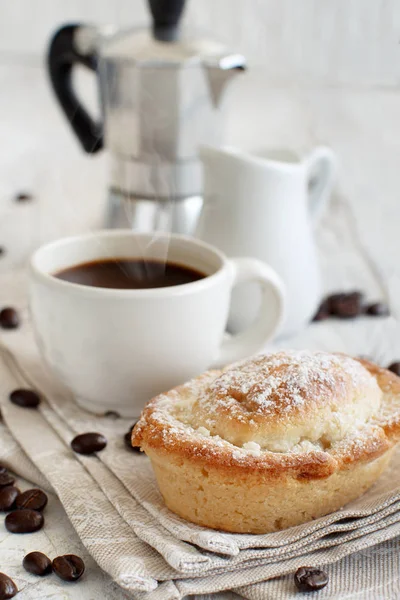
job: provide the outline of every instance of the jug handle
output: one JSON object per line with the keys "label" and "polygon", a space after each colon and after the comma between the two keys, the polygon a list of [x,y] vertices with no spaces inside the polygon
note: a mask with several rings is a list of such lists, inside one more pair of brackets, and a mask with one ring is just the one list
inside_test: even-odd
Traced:
{"label": "jug handle", "polygon": [[103,138],[100,125],[94,121],[79,101],[73,89],[72,82],[72,70],[75,65],[80,64],[96,72],[97,64],[97,52],[91,48],[84,54],[79,52],[76,46],[76,40],[78,32],[86,27],[76,24],[71,24],[62,27],[55,33],[50,43],[47,60],[47,66],[52,86],[58,100],[70,124],[86,152],[93,154],[100,150],[103,146]]}
{"label": "jug handle", "polygon": [[320,217],[332,191],[335,176],[336,166],[336,158],[334,153],[330,148],[323,146],[319,146],[305,159],[305,166],[307,174],[309,201],[309,208],[312,219],[315,221]]}

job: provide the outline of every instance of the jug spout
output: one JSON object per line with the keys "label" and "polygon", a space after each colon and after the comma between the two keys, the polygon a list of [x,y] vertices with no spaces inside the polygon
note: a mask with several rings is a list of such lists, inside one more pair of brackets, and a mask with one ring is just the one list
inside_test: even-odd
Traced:
{"label": "jug spout", "polygon": [[239,73],[246,69],[246,62],[244,56],[240,54],[231,54],[205,62],[204,66],[209,85],[210,93],[213,104],[215,108],[219,108],[227,83]]}

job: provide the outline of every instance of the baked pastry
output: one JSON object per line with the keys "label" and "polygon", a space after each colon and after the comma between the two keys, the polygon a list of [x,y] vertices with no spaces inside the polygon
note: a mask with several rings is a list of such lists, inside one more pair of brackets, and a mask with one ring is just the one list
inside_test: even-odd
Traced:
{"label": "baked pastry", "polygon": [[374,483],[388,463],[394,446],[400,438],[400,377],[365,360],[354,359],[345,355],[303,351],[283,351],[259,356],[230,366],[221,371],[210,371],[185,384],[155,398],[146,407],[132,434],[132,443],[142,448],[150,458],[160,490],[169,509],[184,519],[200,525],[230,532],[253,533],[271,532],[303,523],[334,511],[361,495]]}

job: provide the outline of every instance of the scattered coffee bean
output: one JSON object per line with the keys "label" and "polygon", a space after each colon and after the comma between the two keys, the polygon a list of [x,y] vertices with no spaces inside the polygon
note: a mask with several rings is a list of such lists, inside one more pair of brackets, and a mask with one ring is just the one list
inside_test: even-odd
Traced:
{"label": "scattered coffee bean", "polygon": [[7,471],[0,473],[0,488],[13,485],[15,482],[15,478],[10,475]]}
{"label": "scattered coffee bean", "polygon": [[106,438],[102,434],[93,432],[88,432],[90,433],[81,434],[77,436],[72,440],[71,445],[72,449],[77,453],[87,455],[89,455],[102,450],[106,447],[107,443]]}
{"label": "scattered coffee bean", "polygon": [[390,314],[388,306],[383,302],[376,302],[363,306],[363,294],[358,291],[347,293],[338,293],[332,294],[324,299],[321,303],[312,321],[319,321],[324,320],[332,316],[344,319],[354,318],[362,314],[366,314],[372,316],[387,316]]}
{"label": "scattered coffee bean", "polygon": [[14,509],[14,504],[17,497],[20,493],[19,489],[16,487],[11,485],[5,486],[7,487],[0,488],[0,512],[6,512]]}
{"label": "scattered coffee bean", "polygon": [[111,411],[107,411],[104,415],[104,417],[115,419],[119,419],[120,418],[120,414],[118,412],[110,410]]}
{"label": "scattered coffee bean", "polygon": [[53,561],[52,565],[54,573],[60,578],[65,581],[72,582],[78,580],[83,574],[85,570],[85,566],[83,561],[80,557],[73,555],[65,555],[63,556],[56,557]]}
{"label": "scattered coffee bean", "polygon": [[124,441],[126,445],[130,448],[131,448],[131,440],[132,434],[131,436],[131,431],[129,431],[125,434],[124,435]]}
{"label": "scattered coffee bean", "polygon": [[389,316],[390,313],[389,308],[385,303],[381,302],[378,302],[367,305],[364,310],[365,314],[372,316]]}
{"label": "scattered coffee bean", "polygon": [[11,533],[22,534],[35,532],[41,529],[44,523],[44,518],[42,513],[29,509],[24,509],[20,510],[15,510],[7,515],[5,519],[5,525],[7,530]]}
{"label": "scattered coffee bean", "polygon": [[132,430],[129,430],[124,436],[124,440],[125,444],[129,450],[136,452],[141,453],[140,447],[138,446],[133,446],[131,441],[132,435]]}
{"label": "scattered coffee bean", "polygon": [[16,509],[29,509],[37,511],[43,511],[46,506],[48,502],[48,497],[42,490],[33,488],[24,492],[19,494],[15,501],[15,505]]}
{"label": "scattered coffee bean", "polygon": [[37,393],[32,390],[20,388],[13,391],[9,396],[10,401],[15,404],[23,408],[36,408],[40,403],[40,398]]}
{"label": "scattered coffee bean", "polygon": [[317,311],[312,320],[314,322],[324,320],[330,317],[330,304],[327,298],[321,302],[321,303]]}
{"label": "scattered coffee bean", "polygon": [[27,202],[32,200],[33,198],[34,197],[30,194],[26,192],[20,192],[15,196],[15,200],[18,202]]}
{"label": "scattered coffee bean", "polygon": [[0,573],[0,600],[7,600],[12,598],[18,593],[18,589],[16,585],[12,579],[4,573]]}
{"label": "scattered coffee bean", "polygon": [[20,319],[18,313],[14,308],[10,307],[4,307],[0,312],[0,327],[4,329],[14,329],[18,327],[20,323]]}
{"label": "scattered coffee bean", "polygon": [[296,586],[300,591],[305,592],[309,592],[316,591],[320,590],[326,586],[329,580],[328,576],[326,572],[317,568],[309,567],[300,567],[296,572],[294,576],[294,581]]}
{"label": "scattered coffee bean", "polygon": [[336,306],[337,302],[339,302],[346,298],[346,293],[340,292],[328,295],[325,300],[328,303],[329,309],[330,314],[334,314],[334,310]]}
{"label": "scattered coffee bean", "polygon": [[400,376],[400,362],[392,362],[387,368],[388,370],[392,372],[398,376]]}
{"label": "scattered coffee bean", "polygon": [[48,574],[52,572],[52,563],[50,559],[44,554],[38,551],[34,551],[26,555],[23,560],[23,566],[25,570],[34,575],[43,576]]}
{"label": "scattered coffee bean", "polygon": [[343,319],[353,318],[361,314],[362,310],[362,301],[363,297],[362,293],[355,291],[356,292],[334,294],[328,297],[330,308],[330,313],[333,315]]}

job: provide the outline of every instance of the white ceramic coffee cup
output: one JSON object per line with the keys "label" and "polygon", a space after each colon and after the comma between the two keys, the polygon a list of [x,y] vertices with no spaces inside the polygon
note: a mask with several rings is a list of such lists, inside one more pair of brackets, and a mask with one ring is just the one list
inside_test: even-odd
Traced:
{"label": "white ceramic coffee cup", "polygon": [[[40,248],[32,257],[30,275],[30,306],[37,341],[43,357],[63,383],[71,390],[80,406],[95,413],[115,410],[124,416],[137,417],[146,402],[155,395],[186,381],[211,366],[223,365],[256,352],[273,337],[282,321],[284,309],[284,294],[282,282],[270,267],[254,259],[228,259],[214,247],[190,237],[141,234],[126,230],[114,230],[61,239]],[[144,258],[172,261],[204,272],[206,277],[191,283],[163,288],[123,290],[91,287],[68,282],[53,276],[60,270],[83,263],[108,258]],[[229,311],[231,291],[236,282],[257,281],[267,293],[256,321],[244,333],[228,338],[224,333]]]}

